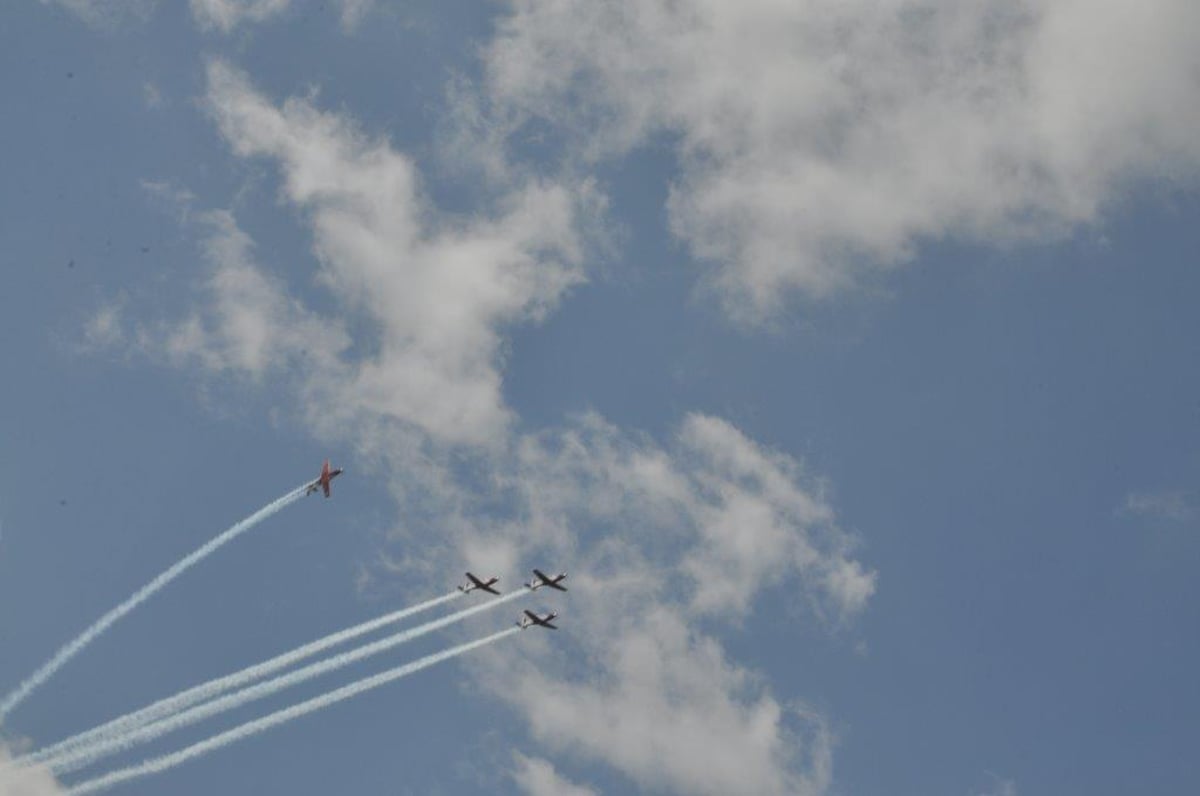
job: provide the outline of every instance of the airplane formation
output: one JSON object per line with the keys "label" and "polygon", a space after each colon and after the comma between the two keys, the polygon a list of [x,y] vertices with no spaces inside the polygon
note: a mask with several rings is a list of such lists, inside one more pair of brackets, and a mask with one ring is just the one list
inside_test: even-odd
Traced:
{"label": "airplane formation", "polygon": [[[530,592],[535,592],[539,588],[546,586],[559,591],[568,591],[565,586],[560,585],[562,580],[566,579],[566,573],[560,573],[552,577],[547,575],[539,569],[533,568],[534,578],[530,581],[523,584]],[[499,596],[500,592],[492,588],[500,579],[494,576],[484,580],[468,571],[465,575],[467,579],[466,583],[457,587],[459,591],[465,594],[478,590]],[[524,614],[516,624],[522,629],[535,625],[552,629],[559,629],[550,622],[559,615],[554,611],[540,617],[529,610],[525,610]]]}
{"label": "airplane formation", "polygon": [[[8,772],[37,764],[58,775],[85,768],[137,744],[155,740],[179,728],[330,671],[334,671],[461,620],[545,588],[566,592],[564,571],[551,576],[536,567],[522,589],[502,593],[495,587],[500,577],[480,577],[469,570],[456,590],[334,632],[241,670],[192,687],[76,735],[0,763],[0,781]],[[265,730],[532,627],[556,629],[557,612],[538,613],[524,609],[513,627],[437,652],[276,711],[172,753],[73,784],[69,792],[75,796],[106,790],[121,782],[165,770]],[[0,697],[0,724],[7,724],[8,715],[96,638],[184,572],[213,554],[216,550],[298,500],[319,491],[327,498],[332,497],[332,481],[345,471],[325,460],[317,477],[280,496],[184,556],[93,623],[8,694]],[[486,592],[494,598],[297,668],[299,662],[323,654],[358,637],[475,591]]]}
{"label": "airplane formation", "polygon": [[[320,475],[305,487],[305,496],[309,495],[321,490],[326,498],[331,497],[331,481],[344,472],[343,468],[331,468],[330,459],[325,459]],[[568,577],[565,572],[550,576],[539,569],[533,568],[534,577],[523,585],[531,592],[536,592],[538,588],[546,587],[565,592],[569,590],[560,583]],[[464,584],[457,586],[457,590],[465,594],[478,590],[499,596],[500,592],[492,587],[499,582],[499,577],[493,576],[484,581],[469,571],[464,574],[468,581]],[[523,615],[516,624],[522,629],[534,626],[559,629],[550,622],[558,616],[557,612],[551,612],[541,617],[526,609]]]}

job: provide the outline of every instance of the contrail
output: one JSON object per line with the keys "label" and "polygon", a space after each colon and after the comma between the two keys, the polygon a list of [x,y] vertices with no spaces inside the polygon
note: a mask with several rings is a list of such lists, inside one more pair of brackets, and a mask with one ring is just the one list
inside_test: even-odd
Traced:
{"label": "contrail", "polygon": [[44,764],[58,774],[74,771],[88,766],[106,757],[226,711],[387,650],[413,639],[528,594],[524,589],[510,592],[501,597],[446,616],[402,632],[325,659],[293,671],[198,705],[155,722],[112,737],[104,736],[94,743],[46,760]]}
{"label": "contrail", "polygon": [[51,677],[68,661],[118,620],[135,608],[178,576],[225,544],[303,496],[309,484],[307,483],[282,496],[217,536],[166,570],[122,603],[108,612],[73,640],[60,649],[56,654],[0,702],[0,721],[42,684]]}
{"label": "contrail", "polygon": [[413,662],[355,682],[216,735],[171,754],[148,760],[138,765],[120,769],[76,785],[67,791],[67,796],[79,796],[100,791],[127,780],[161,772],[309,713],[319,710],[409,675],[440,662],[494,642],[518,632],[519,628],[513,627],[480,639],[430,655]]}
{"label": "contrail", "polygon": [[456,591],[410,607],[392,612],[344,630],[339,631],[239,671],[198,685],[91,729],[12,761],[15,764],[39,763],[107,737],[112,738],[163,718],[284,669],[298,662],[380,628],[400,621],[410,616],[436,607],[462,595]]}

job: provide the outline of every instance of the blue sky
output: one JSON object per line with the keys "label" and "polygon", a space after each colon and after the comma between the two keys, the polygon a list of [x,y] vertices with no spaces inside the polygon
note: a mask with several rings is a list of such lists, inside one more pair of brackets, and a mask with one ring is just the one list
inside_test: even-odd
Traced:
{"label": "blue sky", "polygon": [[[106,610],[225,527],[312,476],[325,456],[348,468],[331,501],[307,498],[230,544],[120,622],[3,721],[9,750],[52,742],[165,695],[450,588],[467,567],[517,587],[532,566],[570,571],[572,592],[519,604],[562,612],[560,633],[527,633],[113,792],[443,793],[484,785],[500,793],[1021,794],[1185,793],[1197,779],[1200,521],[1199,212],[1198,11],[1191,2],[1010,4],[992,0],[838,4],[561,2],[450,3],[76,0],[17,4],[0,19],[0,83],[11,110],[0,130],[7,165],[0,200],[5,389],[0,392],[0,686],[6,692]],[[121,757],[94,772],[174,749],[266,712],[512,622],[512,606]],[[65,792],[53,783],[0,781],[3,794]]]}

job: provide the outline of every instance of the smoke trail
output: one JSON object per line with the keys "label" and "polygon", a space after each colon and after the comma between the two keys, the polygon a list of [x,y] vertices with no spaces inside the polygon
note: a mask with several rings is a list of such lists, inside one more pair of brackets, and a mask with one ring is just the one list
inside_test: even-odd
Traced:
{"label": "smoke trail", "polygon": [[307,483],[272,502],[228,529],[170,567],[122,603],[108,612],[73,640],[61,648],[55,655],[0,702],[0,721],[42,684],[51,677],[68,661],[117,621],[166,585],[172,580],[228,542],[279,511],[305,494]]}
{"label": "smoke trail", "polygon": [[430,655],[413,662],[358,681],[239,726],[173,753],[145,761],[141,764],[117,770],[74,786],[67,792],[67,796],[79,796],[100,791],[127,780],[163,771],[312,712],[319,710],[396,680],[438,663],[494,642],[518,632],[519,628],[513,627],[480,639]]}
{"label": "smoke trail", "polygon": [[18,765],[42,762],[97,741],[103,737],[112,738],[163,718],[284,669],[293,664],[380,628],[400,621],[410,616],[436,607],[462,595],[456,591],[410,607],[392,612],[344,630],[339,631],[239,671],[198,685],[113,720],[12,761]]}
{"label": "smoke trail", "polygon": [[330,657],[288,673],[198,705],[161,720],[113,737],[102,737],[96,742],[45,761],[45,765],[58,774],[74,771],[88,766],[106,757],[226,711],[387,650],[413,639],[528,594],[526,590],[516,590],[495,599],[426,623],[411,629]]}

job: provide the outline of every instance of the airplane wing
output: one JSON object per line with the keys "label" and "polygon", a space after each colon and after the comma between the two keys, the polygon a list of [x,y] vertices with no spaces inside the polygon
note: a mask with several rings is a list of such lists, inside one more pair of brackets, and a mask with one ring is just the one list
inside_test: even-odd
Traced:
{"label": "airplane wing", "polygon": [[322,482],[321,486],[323,487],[324,496],[327,498],[331,496],[331,488],[328,480]]}
{"label": "airplane wing", "polygon": [[492,584],[498,579],[493,578],[486,582],[477,577],[471,572],[464,573],[472,585],[468,589],[479,589],[495,595],[500,595],[496,589],[492,588]]}
{"label": "airplane wing", "polygon": [[479,578],[474,575],[470,572],[466,572],[465,574],[475,589],[488,589],[487,585]]}
{"label": "airplane wing", "polygon": [[538,585],[548,586],[560,591],[567,591],[566,587],[561,586],[558,582],[563,578],[561,576],[554,578],[552,578],[545,573],[535,567],[533,571],[537,577],[542,582]]}
{"label": "airplane wing", "polygon": [[528,618],[530,624],[532,624],[553,629],[558,629],[556,625],[551,624],[551,618],[553,617],[548,616],[544,619],[538,616],[530,610],[527,609],[523,611]]}

